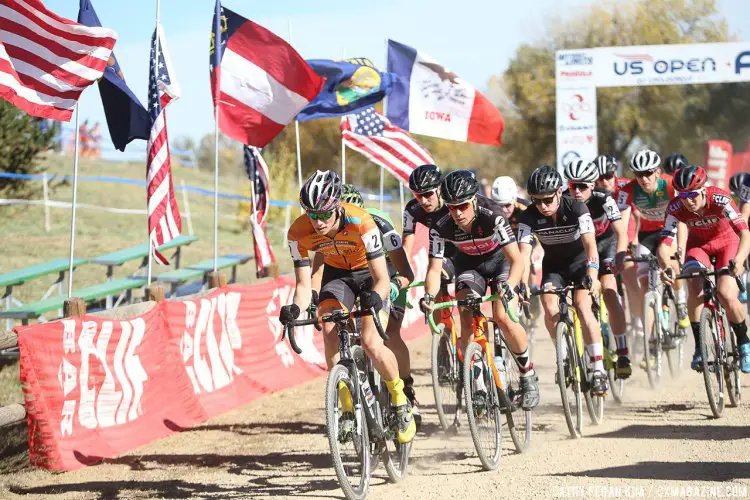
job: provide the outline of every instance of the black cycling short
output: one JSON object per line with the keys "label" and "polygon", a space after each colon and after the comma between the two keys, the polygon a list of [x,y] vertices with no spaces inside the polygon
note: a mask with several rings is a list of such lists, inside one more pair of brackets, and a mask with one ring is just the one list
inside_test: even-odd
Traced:
{"label": "black cycling short", "polygon": [[456,273],[455,283],[457,292],[467,287],[481,296],[485,294],[488,284],[492,293],[497,293],[500,283],[507,281],[510,270],[510,264],[504,256],[503,251],[498,251],[490,256],[469,256],[465,254],[458,254],[455,259]]}
{"label": "black cycling short", "polygon": [[456,273],[454,260],[456,257],[455,255],[450,257],[443,257],[442,264],[441,281],[441,285],[446,286],[454,281]]}
{"label": "black cycling short", "polygon": [[612,268],[613,267],[616,254],[616,235],[613,234],[608,237],[604,238],[597,242],[597,246],[599,257],[600,268],[599,272],[599,276],[614,274]]}
{"label": "black cycling short", "polygon": [[587,260],[586,255],[583,251],[571,262],[563,263],[559,263],[548,258],[546,253],[542,263],[542,288],[562,288],[572,283],[579,289],[583,289],[583,280],[587,274]]}
{"label": "black cycling short", "polygon": [[656,255],[656,251],[661,241],[661,230],[650,232],[639,232],[638,235],[639,244],[646,248],[652,255]]}
{"label": "black cycling short", "polygon": [[351,311],[355,303],[357,297],[364,291],[372,289],[373,281],[369,268],[358,270],[345,270],[325,265],[323,273],[321,288],[319,299],[321,303],[326,299],[333,299],[338,301],[346,310]]}

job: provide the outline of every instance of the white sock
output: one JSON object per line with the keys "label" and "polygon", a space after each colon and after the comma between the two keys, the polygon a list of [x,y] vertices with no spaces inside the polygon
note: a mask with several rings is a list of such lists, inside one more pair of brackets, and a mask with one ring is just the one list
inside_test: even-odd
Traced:
{"label": "white sock", "polygon": [[643,330],[643,326],[642,319],[639,317],[635,317],[634,325],[635,329],[639,330]]}
{"label": "white sock", "polygon": [[484,391],[486,394],[487,390],[484,378],[484,372],[485,368],[484,364],[475,364],[474,367],[475,372],[481,365],[481,369],[478,375],[475,373],[475,389],[478,391]]}
{"label": "white sock", "polygon": [[600,371],[604,372],[603,357],[603,347],[600,341],[593,344],[587,344],[585,347],[586,353],[588,354],[590,363],[592,367],[593,371]]}
{"label": "white sock", "polygon": [[675,297],[677,305],[685,305],[687,301],[687,295],[686,286],[684,286],[679,290],[677,292]]}

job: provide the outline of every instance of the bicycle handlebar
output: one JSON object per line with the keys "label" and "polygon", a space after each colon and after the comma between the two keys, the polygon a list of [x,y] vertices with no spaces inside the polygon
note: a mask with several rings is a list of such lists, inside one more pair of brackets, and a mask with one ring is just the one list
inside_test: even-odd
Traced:
{"label": "bicycle handlebar", "polygon": [[[707,278],[711,276],[716,276],[729,275],[735,266],[735,262],[730,259],[730,265],[726,267],[712,271],[704,268],[699,270],[686,273],[681,273],[676,276],[675,279]],[[735,277],[740,292],[744,292],[746,288],[740,277]]]}
{"label": "bicycle handlebar", "polygon": [[562,295],[566,295],[570,291],[575,290],[575,285],[568,285],[562,288],[540,289],[532,292],[530,296],[537,296],[547,294]]}
{"label": "bicycle handlebar", "polygon": [[[485,296],[483,297],[472,297],[465,299],[442,302],[435,304],[432,309],[433,312],[456,306],[477,306],[483,303],[494,301],[499,299],[503,301],[506,311],[512,321],[518,323],[519,321],[514,311],[507,307],[507,303],[502,296],[495,294]],[[432,332],[435,334],[440,333],[432,314],[427,314],[426,318]]]}
{"label": "bicycle handlebar", "polygon": [[[345,312],[341,310],[325,315],[320,318],[320,323],[327,323],[331,322],[338,323],[361,317],[368,316],[372,317],[379,334],[384,341],[388,341],[388,337],[383,328],[379,316],[371,309],[358,310],[351,312]],[[294,332],[294,327],[301,326],[314,325],[319,331],[321,328],[317,318],[313,317],[308,319],[299,320],[295,320],[283,325],[282,341],[287,335],[291,346],[297,354],[301,354],[302,351],[297,344]]]}

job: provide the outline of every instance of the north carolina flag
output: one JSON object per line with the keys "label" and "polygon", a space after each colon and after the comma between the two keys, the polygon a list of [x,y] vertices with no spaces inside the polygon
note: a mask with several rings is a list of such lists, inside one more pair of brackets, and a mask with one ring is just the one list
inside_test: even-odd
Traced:
{"label": "north carolina flag", "polygon": [[459,141],[501,146],[504,122],[500,113],[494,105],[471,85],[427,55],[410,47],[388,39],[388,56],[387,71],[398,75],[388,100],[387,117],[394,125],[414,133]]}
{"label": "north carolina flag", "polygon": [[320,93],[324,81],[288,43],[268,30],[225,8],[217,1],[214,17],[210,51],[211,81],[213,100],[218,109],[220,131],[244,144],[263,148],[311,101]]}

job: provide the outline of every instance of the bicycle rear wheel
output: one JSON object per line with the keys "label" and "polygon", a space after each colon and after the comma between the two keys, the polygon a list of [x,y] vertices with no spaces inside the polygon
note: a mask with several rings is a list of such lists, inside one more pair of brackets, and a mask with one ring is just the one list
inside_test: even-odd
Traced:
{"label": "bicycle rear wheel", "polygon": [[727,393],[730,402],[730,406],[737,407],[741,404],[741,379],[739,363],[739,354],[734,333],[730,330],[726,315],[722,315],[725,335],[725,354],[726,358],[725,365],[725,378],[727,389]]}
{"label": "bicycle rear wheel", "polygon": [[[472,341],[464,355],[463,377],[464,387],[464,397],[470,432],[481,463],[485,470],[494,470],[498,468],[501,456],[501,437],[502,429],[498,391],[493,378],[490,374],[487,356],[481,345]],[[484,391],[484,402],[479,400],[479,395]]]}
{"label": "bicycle rear wheel", "polygon": [[431,358],[431,375],[436,407],[440,424],[443,430],[447,431],[453,426],[459,402],[460,393],[464,389],[458,387],[459,375],[459,366],[456,354],[456,346],[452,345],[451,332],[447,330],[444,324],[439,324],[440,333],[432,335]]}
{"label": "bicycle rear wheel", "polygon": [[555,339],[557,372],[556,378],[560,391],[564,414],[571,437],[576,438],[581,437],[581,433],[583,417],[580,385],[575,375],[576,367],[572,353],[576,350],[570,334],[568,325],[563,322],[558,322],[556,329]]}
{"label": "bicycle rear wheel", "polygon": [[722,346],[715,312],[705,306],[700,319],[700,347],[703,363],[703,377],[710,407],[714,417],[719,418],[724,410],[724,372],[721,358]]}
{"label": "bicycle rear wheel", "polygon": [[[509,433],[516,449],[521,454],[530,447],[532,438],[532,411],[523,410],[521,407],[520,374],[516,361],[511,352],[510,347],[505,338],[501,337],[505,347],[504,352],[504,356],[506,371],[506,386],[500,395],[501,405],[501,412],[505,413]],[[495,335],[499,334],[496,326],[495,328]]]}
{"label": "bicycle rear wheel", "polygon": [[644,324],[643,351],[643,361],[641,366],[646,370],[649,383],[652,389],[656,389],[660,382],[662,366],[662,352],[660,326],[661,316],[661,308],[659,302],[658,292],[647,292],[644,302],[643,320]]}
{"label": "bicycle rear wheel", "polygon": [[339,383],[345,384],[356,401],[356,391],[354,382],[349,368],[342,364],[336,364],[329,374],[326,387],[326,415],[327,433],[334,469],[340,485],[347,499],[354,500],[364,499],[367,495],[370,478],[370,447],[367,421],[364,408],[357,409],[355,404],[355,414],[351,420],[345,423],[352,429],[349,433],[342,428],[342,415],[339,405],[339,396],[338,391]]}
{"label": "bicycle rear wheel", "polygon": [[582,377],[586,377],[587,382],[583,388],[583,393],[590,419],[593,425],[598,425],[603,421],[604,415],[604,396],[592,395],[590,391],[590,385],[588,382],[590,377],[593,373],[593,369],[590,365],[587,354],[585,352],[582,360],[579,355],[577,360]]}

